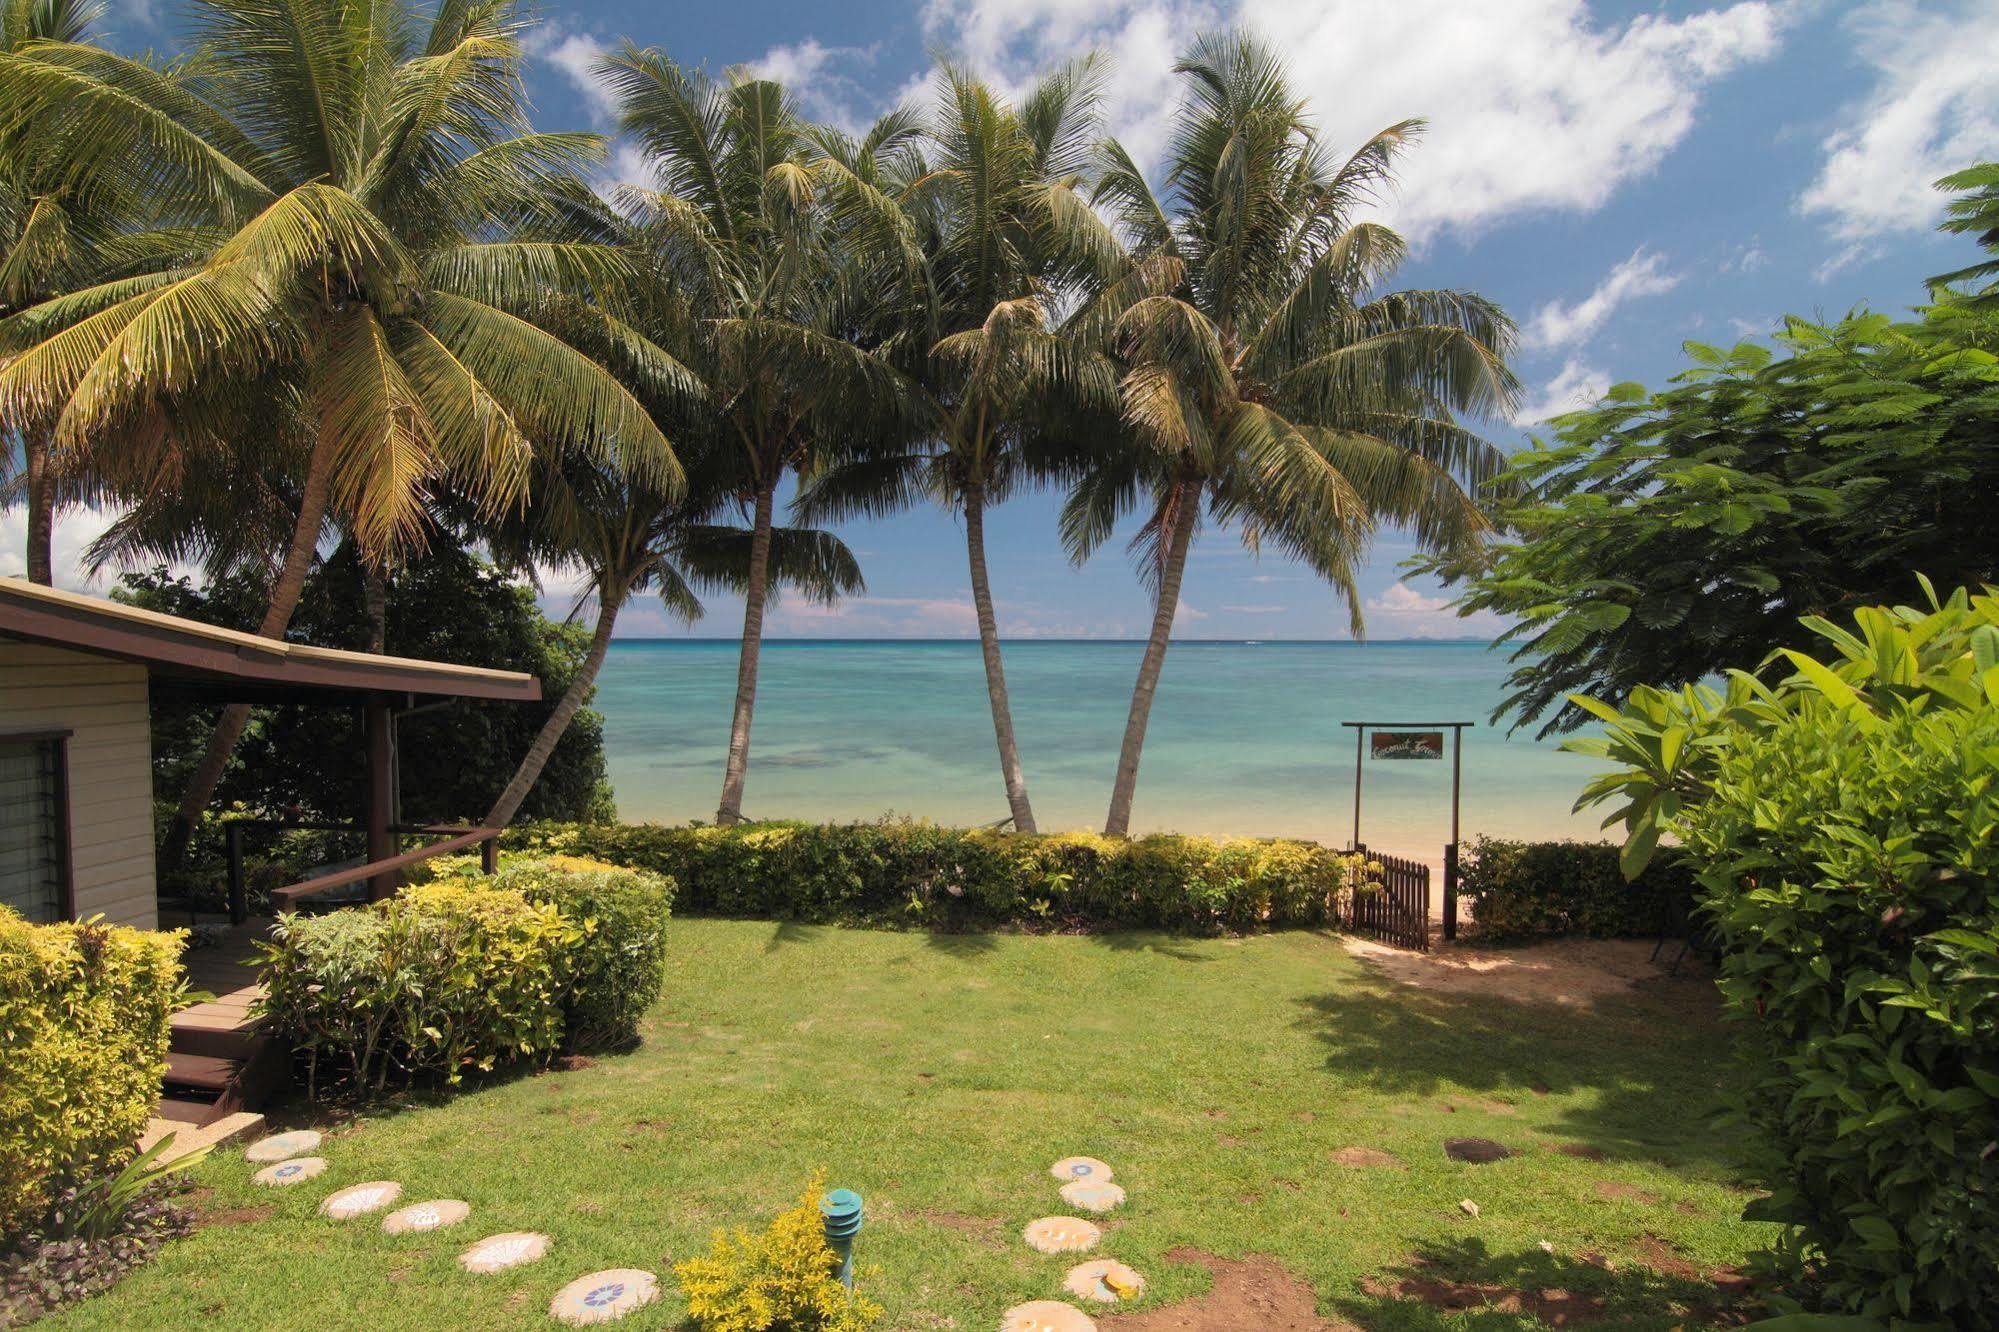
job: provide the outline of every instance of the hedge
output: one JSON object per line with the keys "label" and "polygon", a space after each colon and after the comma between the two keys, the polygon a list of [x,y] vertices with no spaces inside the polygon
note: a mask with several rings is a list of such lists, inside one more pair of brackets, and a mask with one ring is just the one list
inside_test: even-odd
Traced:
{"label": "hedge", "polygon": [[527,855],[577,855],[667,875],[676,881],[682,910],[722,916],[955,929],[1018,925],[1060,929],[1151,928],[1198,932],[1337,925],[1352,857],[1311,842],[1159,836],[1122,840],[1087,834],[1025,834],[897,821],[841,825],[774,823],[710,826],[538,824],[511,829],[502,845]]}
{"label": "hedge", "polygon": [[11,910],[0,908],[0,1242],[38,1223],[55,1193],[115,1168],[133,1153],[158,1094],[168,1046],[170,1017],[185,990],[179,959],[185,936],[84,922],[31,925]]}
{"label": "hedge", "polygon": [[1577,935],[1594,938],[1653,937],[1679,934],[1686,929],[1697,887],[1692,865],[1678,855],[1657,855],[1635,881],[1626,881],[1619,865],[1619,846],[1605,842],[1550,841],[1528,842],[1479,837],[1466,848],[1460,866],[1460,896],[1467,898],[1476,931],[1486,938],[1513,940]]}

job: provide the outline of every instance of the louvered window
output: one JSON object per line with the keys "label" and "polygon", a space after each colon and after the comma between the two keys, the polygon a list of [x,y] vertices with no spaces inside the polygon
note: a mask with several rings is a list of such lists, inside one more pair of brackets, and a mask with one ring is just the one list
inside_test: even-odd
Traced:
{"label": "louvered window", "polygon": [[0,902],[31,921],[46,922],[63,918],[67,905],[67,865],[64,744],[62,737],[0,738]]}

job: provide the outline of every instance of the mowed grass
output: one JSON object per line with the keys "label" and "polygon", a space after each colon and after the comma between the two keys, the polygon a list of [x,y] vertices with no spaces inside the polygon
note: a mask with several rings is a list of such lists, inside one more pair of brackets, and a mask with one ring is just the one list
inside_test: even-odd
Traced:
{"label": "mowed grass", "polygon": [[[715,1226],[760,1224],[792,1201],[817,1167],[866,1198],[862,1278],[895,1329],[994,1329],[1010,1304],[1059,1295],[1067,1262],[1028,1251],[1020,1227],[1064,1208],[1046,1168],[1065,1154],[1101,1156],[1130,1193],[1099,1247],[1150,1277],[1143,1310],[1198,1296],[1211,1284],[1203,1268],[1165,1256],[1183,1245],[1229,1257],[1267,1253],[1316,1290],[1322,1315],[1383,1329],[1536,1327],[1525,1312],[1438,1310],[1383,1290],[1414,1274],[1600,1298],[1606,1325],[1639,1328],[1699,1325],[1713,1295],[1701,1273],[1737,1264],[1760,1240],[1709,1120],[1726,1067],[1722,1037],[1697,987],[1573,1008],[1436,994],[1377,979],[1332,936],[1296,933],[1251,938],[932,936],[709,920],[675,921],[670,979],[637,1050],[578,1069],[505,1079],[440,1102],[334,1121],[325,1176],[291,1189],[257,1189],[239,1152],[226,1148],[197,1172],[206,1224],[113,1290],[52,1322],[65,1329],[398,1329],[547,1327],[549,1297],[575,1275],[622,1265],[658,1271],[667,1296],[620,1328],[678,1327],[684,1319],[670,1267],[704,1248]],[[470,1221],[424,1237],[386,1237],[374,1219],[329,1223],[314,1208],[334,1188],[375,1178],[401,1181],[406,1201],[451,1196],[472,1204]],[[500,1276],[468,1276],[454,1257],[477,1237],[508,1230],[543,1230],[555,1239],[547,1260]],[[1443,1140],[1492,1137],[1520,1154],[1486,1166],[1448,1161]],[[1345,1168],[1332,1155],[1350,1145],[1394,1153],[1404,1168]],[[1564,1144],[1602,1152],[1598,1162],[1554,1150]],[[314,1119],[298,1106],[280,1124]]]}

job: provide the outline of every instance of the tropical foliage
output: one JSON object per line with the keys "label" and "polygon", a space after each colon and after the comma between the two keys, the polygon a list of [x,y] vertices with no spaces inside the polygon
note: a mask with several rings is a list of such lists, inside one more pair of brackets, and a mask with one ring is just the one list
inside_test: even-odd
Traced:
{"label": "tropical foliage", "polygon": [[1112,214],[1135,259],[1125,278],[1077,314],[1078,329],[1119,357],[1122,428],[1106,456],[1092,457],[1062,511],[1062,540],[1076,560],[1088,558],[1132,512],[1143,521],[1132,546],[1156,605],[1120,752],[1105,833],[1127,832],[1145,731],[1176,612],[1188,554],[1202,522],[1235,526],[1250,550],[1273,547],[1329,581],[1362,627],[1353,574],[1381,522],[1404,524],[1424,549],[1460,553],[1487,529],[1473,492],[1500,471],[1501,453],[1460,421],[1506,408],[1517,389],[1503,359],[1514,337],[1510,320],[1483,297],[1453,290],[1380,291],[1405,254],[1399,235],[1359,216],[1420,128],[1413,120],[1389,127],[1341,161],[1319,140],[1277,54],[1247,34],[1228,32],[1201,37],[1176,66],[1185,93],[1168,154],[1162,197],[1123,146],[1107,143],[1093,195]]}
{"label": "tropical foliage", "polygon": [[1999,818],[1999,595],[1958,592],[1939,605],[1861,608],[1847,628],[1814,616],[1802,626],[1831,650],[1826,658],[1787,648],[1773,659],[1774,684],[1735,670],[1723,690],[1702,684],[1671,691],[1641,686],[1622,709],[1578,699],[1605,722],[1605,735],[1568,744],[1618,765],[1587,792],[1587,802],[1620,802],[1630,869],[1642,868],[1662,834],[1676,838],[1699,867],[1703,916],[1724,946],[1719,986],[1742,1029],[1740,1047],[1749,1081],[1739,1109],[1760,1137],[1759,1167],[1772,1192],[1751,1214],[1787,1227],[1779,1253],[1805,1281],[1806,1298],[1834,1310],[1952,1326],[1983,1326],[1999,1295],[1990,1245],[1999,1221],[1999,941],[1999,855],[1991,832]]}
{"label": "tropical foliage", "polygon": [[[1459,608],[1512,616],[1515,671],[1500,712],[1550,733],[1588,720],[1564,700],[1573,692],[1620,698],[1640,684],[1688,684],[1730,667],[1754,668],[1775,645],[1806,646],[1801,617],[1914,595],[1910,569],[1922,569],[1946,585],[1971,585],[1999,575],[1999,535],[1988,520],[1987,496],[1999,491],[1999,307],[1942,291],[1937,302],[1906,322],[1863,311],[1829,324],[1789,319],[1774,348],[1747,341],[1730,348],[1687,343],[1690,366],[1662,391],[1622,383],[1597,407],[1557,419],[1551,438],[1516,456],[1505,481],[1520,492],[1497,513],[1508,538],[1469,561],[1441,561],[1443,571],[1468,579]],[[1962,221],[1978,215],[1968,199],[1953,206]]]}

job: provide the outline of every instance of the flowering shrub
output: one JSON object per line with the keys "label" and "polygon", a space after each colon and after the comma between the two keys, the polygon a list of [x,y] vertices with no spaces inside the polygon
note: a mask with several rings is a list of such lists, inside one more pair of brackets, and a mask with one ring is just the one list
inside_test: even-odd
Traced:
{"label": "flowering shrub", "polygon": [[764,1232],[716,1230],[710,1254],[680,1262],[674,1267],[693,1322],[705,1332],[864,1332],[881,1318],[881,1307],[843,1286],[836,1277],[839,1262],[826,1240],[818,1205],[823,1193],[823,1176],[816,1176],[796,1207],[780,1214]]}

